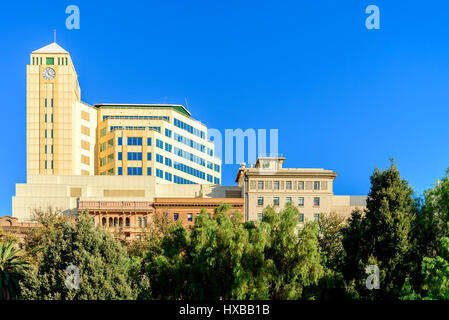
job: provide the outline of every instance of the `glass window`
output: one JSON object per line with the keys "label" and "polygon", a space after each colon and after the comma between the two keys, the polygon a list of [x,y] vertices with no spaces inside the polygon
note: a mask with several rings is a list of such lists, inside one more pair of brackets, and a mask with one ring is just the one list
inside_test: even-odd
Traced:
{"label": "glass window", "polygon": [[172,150],[172,145],[167,143],[165,143],[165,150],[169,152],[173,151]]}
{"label": "glass window", "polygon": [[292,202],[292,198],[290,197],[286,197],[286,204],[291,204]]}
{"label": "glass window", "polygon": [[314,222],[319,222],[320,214],[319,213],[315,213],[314,216]]}
{"label": "glass window", "polygon": [[151,176],[151,171],[152,173],[151,167],[148,167],[147,170],[147,176]]}
{"label": "glass window", "polygon": [[122,152],[118,152],[118,160],[122,160]]}
{"label": "glass window", "polygon": [[304,222],[304,214],[301,214],[300,212],[299,219],[299,220],[301,223]]}
{"label": "glass window", "polygon": [[148,152],[147,155],[147,160],[150,161],[152,160],[151,152]]}
{"label": "glass window", "polygon": [[273,186],[274,184],[274,189],[277,190],[279,190],[279,181],[274,181],[274,182]]}
{"label": "glass window", "polygon": [[122,175],[122,167],[118,167],[118,175]]}
{"label": "glass window", "polygon": [[47,57],[46,60],[46,65],[54,65],[54,58],[50,57]]}
{"label": "glass window", "polygon": [[165,135],[170,138],[171,138],[171,132],[172,134],[171,130],[167,129],[165,129]]}
{"label": "glass window", "polygon": [[258,213],[258,220],[261,221],[263,220],[263,213]]}
{"label": "glass window", "polygon": [[179,218],[179,214],[178,213],[174,213],[174,219],[176,222]]}
{"label": "glass window", "polygon": [[127,139],[128,145],[137,145],[141,146],[142,144],[142,138],[140,137],[128,137]]}
{"label": "glass window", "polygon": [[320,206],[320,198],[318,197],[314,197],[314,206],[316,207]]}
{"label": "glass window", "polygon": [[274,197],[273,201],[273,205],[275,206],[279,206],[279,197]]}
{"label": "glass window", "polygon": [[193,217],[192,213],[189,213],[188,215],[188,219],[186,220],[190,221],[193,221]]}
{"label": "glass window", "polygon": [[298,190],[304,190],[304,181],[299,181],[298,184]]}
{"label": "glass window", "polygon": [[263,206],[264,202],[264,198],[262,197],[258,197],[258,198],[257,202],[258,206]]}
{"label": "glass window", "polygon": [[287,190],[291,190],[292,188],[292,182],[290,181],[286,181],[286,188]]}
{"label": "glass window", "polygon": [[151,138],[149,138],[151,137],[147,138],[147,145],[150,146],[151,146]]}
{"label": "glass window", "polygon": [[319,181],[315,181],[314,184],[314,190],[320,190],[320,182]]}
{"label": "glass window", "polygon": [[299,197],[298,200],[298,206],[304,206],[304,197]]}
{"label": "glass window", "polygon": [[122,137],[118,137],[118,145],[121,146],[122,146],[122,140],[123,142]]}
{"label": "glass window", "polygon": [[264,188],[264,181],[258,181],[258,188],[259,190],[263,190]]}

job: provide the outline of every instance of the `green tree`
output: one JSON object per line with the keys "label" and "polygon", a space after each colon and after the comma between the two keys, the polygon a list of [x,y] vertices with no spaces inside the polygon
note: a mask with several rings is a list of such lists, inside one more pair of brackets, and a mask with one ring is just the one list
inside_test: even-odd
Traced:
{"label": "green tree", "polygon": [[0,245],[0,300],[14,300],[20,298],[21,296],[19,281],[23,278],[24,272],[28,269],[29,265],[19,254],[20,250],[18,249],[14,249],[14,245],[13,242],[2,242]]}
{"label": "green tree", "polygon": [[[30,299],[90,300],[101,299],[109,300],[116,299],[131,299],[135,298],[130,286],[128,277],[129,269],[129,261],[124,249],[117,240],[101,228],[95,228],[89,214],[82,213],[73,221],[65,221],[60,227],[52,229],[51,238],[43,242],[51,241],[51,245],[45,247],[37,268],[28,274],[22,283],[23,298]],[[69,275],[65,272],[69,265],[76,266],[79,270],[80,280],[78,289],[67,289],[66,282]]]}
{"label": "green tree", "polygon": [[[416,261],[412,260],[412,225],[416,215],[416,208],[412,189],[405,180],[401,178],[393,159],[389,168],[383,171],[376,168],[371,177],[371,188],[368,196],[366,209],[363,215],[354,212],[348,226],[344,231],[345,265],[344,275],[347,282],[354,281],[357,290],[362,298],[397,299],[400,295],[400,291],[406,280],[410,275],[410,271]],[[380,271],[380,289],[371,291],[365,288],[365,280],[367,276],[365,272],[365,267],[371,264],[376,264]]]}
{"label": "green tree", "polygon": [[321,260],[317,235],[318,231],[314,223],[306,223],[301,229],[299,226],[299,213],[295,207],[289,205],[278,214],[270,207],[265,208],[262,224],[266,223],[268,228],[269,240],[265,249],[265,257],[269,274],[269,285],[268,287],[270,299],[285,300],[315,298],[303,295],[303,289],[317,284],[319,280],[324,274],[323,266],[321,264]]}
{"label": "green tree", "polygon": [[[231,219],[229,216],[230,204],[221,204],[215,211],[211,220],[206,213],[196,218],[195,224],[190,234],[190,239],[185,263],[190,266],[188,271],[189,277],[187,292],[188,298],[203,299],[237,299],[266,298],[255,280],[260,276],[259,270],[254,267],[255,247],[249,245],[249,233],[241,221],[241,216],[236,212]],[[260,250],[258,259],[260,263]]]}
{"label": "green tree", "polygon": [[347,298],[343,276],[341,272],[344,257],[343,238],[343,229],[346,223],[346,219],[342,215],[332,212],[328,214],[322,214],[318,222],[318,234],[319,246],[322,264],[324,268],[324,276],[320,279],[318,284],[309,288],[309,295],[314,295],[317,299],[326,300],[333,300],[337,299],[341,300]]}

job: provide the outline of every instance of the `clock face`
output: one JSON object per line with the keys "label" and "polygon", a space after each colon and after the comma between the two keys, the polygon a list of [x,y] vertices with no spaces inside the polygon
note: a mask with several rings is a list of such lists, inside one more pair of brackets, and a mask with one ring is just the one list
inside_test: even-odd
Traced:
{"label": "clock face", "polygon": [[51,68],[46,68],[45,70],[44,68],[43,74],[43,78],[46,80],[50,80],[54,79],[55,75],[55,70]]}

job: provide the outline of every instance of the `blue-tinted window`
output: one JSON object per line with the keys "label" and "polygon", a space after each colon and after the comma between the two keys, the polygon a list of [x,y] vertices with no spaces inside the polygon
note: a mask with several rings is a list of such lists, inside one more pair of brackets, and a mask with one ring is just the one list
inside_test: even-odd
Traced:
{"label": "blue-tinted window", "polygon": [[160,178],[163,178],[163,171],[159,169],[156,169],[156,176]]}
{"label": "blue-tinted window", "polygon": [[166,157],[165,160],[165,165],[170,166],[171,168],[172,164],[172,160]]}
{"label": "blue-tinted window", "polygon": [[127,139],[128,145],[137,145],[141,146],[142,144],[142,138],[140,137],[128,137]]}
{"label": "blue-tinted window", "polygon": [[174,213],[174,219],[176,222],[179,218],[179,214],[178,213]]}
{"label": "blue-tinted window", "polygon": [[127,155],[127,160],[142,160],[142,153],[140,152],[128,152]]}
{"label": "blue-tinted window", "polygon": [[206,180],[206,174],[203,172],[199,170],[193,168],[189,166],[183,164],[176,161],[173,162],[173,167],[176,169],[186,173],[202,179]]}
{"label": "blue-tinted window", "polygon": [[152,157],[151,152],[148,152],[147,155],[147,160],[150,161],[152,160]]}
{"label": "blue-tinted window", "polygon": [[172,150],[172,145],[167,143],[165,143],[165,150],[169,152],[173,151]]}
{"label": "blue-tinted window", "polygon": [[152,172],[151,167],[148,167],[147,170],[147,176],[151,176],[152,174]]}
{"label": "blue-tinted window", "polygon": [[167,172],[165,172],[165,180],[170,181],[172,181],[172,174]]}
{"label": "blue-tinted window", "polygon": [[161,140],[157,139],[156,140],[156,146],[162,149],[163,149],[163,142]]}
{"label": "blue-tinted window", "polygon": [[152,141],[150,137],[148,138],[147,139],[147,145],[150,146],[151,146],[151,141]]}
{"label": "blue-tinted window", "polygon": [[156,154],[156,161],[162,164],[163,164],[163,156],[158,154]]}
{"label": "blue-tinted window", "polygon": [[118,152],[118,160],[122,160],[122,152]]}
{"label": "blue-tinted window", "polygon": [[122,167],[118,167],[118,175],[122,175]]}
{"label": "blue-tinted window", "polygon": [[168,129],[165,129],[165,135],[170,138],[171,138],[172,131]]}
{"label": "blue-tinted window", "polygon": [[220,179],[215,177],[214,178],[214,184],[220,184]]}
{"label": "blue-tinted window", "polygon": [[118,145],[121,146],[122,146],[122,141],[123,141],[122,137],[118,137]]}
{"label": "blue-tinted window", "polygon": [[220,166],[216,164],[214,164],[214,169],[216,172],[220,172]]}
{"label": "blue-tinted window", "polygon": [[205,134],[204,132],[189,125],[175,118],[174,119],[174,125],[182,129],[199,137],[203,139],[205,139]]}
{"label": "blue-tinted window", "polygon": [[128,167],[127,169],[128,175],[142,175],[142,168],[140,167]]}

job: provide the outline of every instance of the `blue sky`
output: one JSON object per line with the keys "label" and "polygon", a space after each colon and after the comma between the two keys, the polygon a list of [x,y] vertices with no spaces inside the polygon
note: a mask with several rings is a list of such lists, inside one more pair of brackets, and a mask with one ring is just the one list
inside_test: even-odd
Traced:
{"label": "blue sky", "polygon": [[[53,29],[57,29],[57,42],[72,54],[82,91],[82,100],[90,104],[111,102],[122,103],[183,103],[187,97],[192,115],[212,129],[279,129],[279,151],[286,156],[285,167],[307,167],[331,169],[339,173],[334,185],[335,194],[366,194],[369,189],[369,177],[375,166],[385,168],[393,156],[401,173],[418,193],[432,186],[449,166],[449,89],[449,23],[447,19],[448,1],[330,1],[235,1],[129,1],[125,2],[97,1],[9,1],[1,4],[0,21],[2,74],[0,81],[3,115],[1,143],[6,153],[1,157],[2,165],[0,188],[0,215],[11,214],[11,197],[14,193],[15,183],[26,181],[25,83],[26,79],[25,67],[32,51],[53,42]],[[66,6],[74,3],[80,8],[81,22],[79,31],[65,29]],[[375,3],[380,9],[380,30],[366,30],[365,25],[365,7]],[[224,165],[222,184],[233,185],[238,165]]]}

